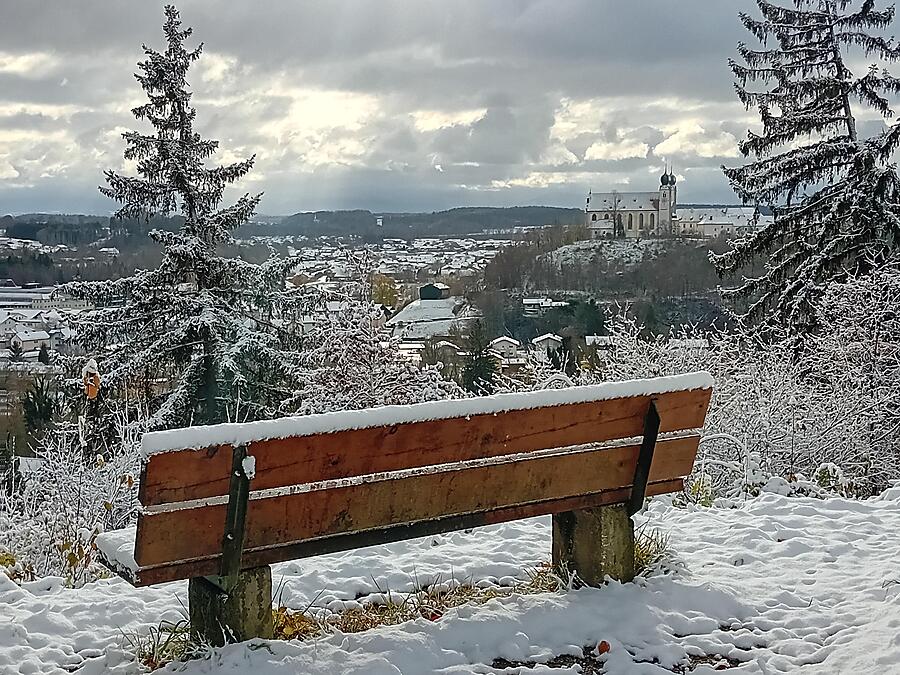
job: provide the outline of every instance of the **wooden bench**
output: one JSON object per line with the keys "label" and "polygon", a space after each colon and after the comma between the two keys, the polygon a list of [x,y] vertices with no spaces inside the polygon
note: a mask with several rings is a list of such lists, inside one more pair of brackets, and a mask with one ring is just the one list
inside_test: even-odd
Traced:
{"label": "wooden bench", "polygon": [[271,635],[271,563],[553,513],[553,564],[573,570],[585,584],[599,585],[608,576],[629,581],[634,574],[632,515],[642,507],[645,496],[680,491],[693,464],[703,426],[713,386],[709,374],[695,374],[574,388],[317,415],[245,424],[227,424],[150,433],[143,437],[144,460],[139,490],[140,509],[136,528],[105,533],[97,539],[104,563],[138,587],[188,578],[192,628],[214,644]]}

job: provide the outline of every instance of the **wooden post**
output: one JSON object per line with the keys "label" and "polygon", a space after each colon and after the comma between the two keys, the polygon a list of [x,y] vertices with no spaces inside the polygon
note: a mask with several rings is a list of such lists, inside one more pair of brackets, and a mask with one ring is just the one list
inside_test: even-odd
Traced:
{"label": "wooden post", "polygon": [[554,567],[562,573],[575,572],[581,582],[593,586],[601,586],[606,576],[625,582],[633,580],[635,573],[634,547],[635,543],[633,522],[630,518],[643,507],[649,477],[660,426],[660,419],[656,406],[656,399],[651,399],[644,420],[643,438],[636,464],[631,494],[627,503],[566,512],[553,515],[552,526],[552,557]]}
{"label": "wooden post", "polygon": [[582,583],[592,586],[600,586],[608,576],[623,582],[631,581],[635,574],[634,549],[634,527],[624,503],[575,511],[563,512],[552,516],[552,559],[554,567],[561,572],[575,572]]}
{"label": "wooden post", "polygon": [[189,582],[189,609],[192,637],[217,647],[254,638],[272,639],[274,631],[272,607],[272,586],[271,569],[268,565],[240,571],[230,591],[226,591],[206,577],[191,578]]}

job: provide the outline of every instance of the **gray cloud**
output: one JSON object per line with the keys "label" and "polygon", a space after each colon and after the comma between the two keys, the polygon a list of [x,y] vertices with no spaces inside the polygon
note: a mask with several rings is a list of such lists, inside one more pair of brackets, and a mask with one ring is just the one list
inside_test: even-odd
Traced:
{"label": "gray cloud", "polygon": [[[626,4],[616,0],[392,0],[268,1],[264,4],[185,0],[178,7],[207,51],[191,74],[200,131],[220,140],[222,161],[256,153],[257,167],[241,189],[266,192],[261,211],[277,214],[316,208],[435,209],[468,204],[506,205],[540,203],[580,206],[587,190],[627,185],[652,189],[664,161],[673,162],[684,179],[680,195],[684,201],[733,201],[718,165],[736,162],[736,141],[754,121],[734,99],[726,61],[743,35],[736,15],[747,0],[640,0]],[[111,3],[106,0],[0,0],[0,212],[47,210],[108,212],[114,207],[95,192],[105,168],[123,169],[121,131],[137,126],[128,109],[142,99],[133,75],[141,44],[161,45],[162,1]]]}

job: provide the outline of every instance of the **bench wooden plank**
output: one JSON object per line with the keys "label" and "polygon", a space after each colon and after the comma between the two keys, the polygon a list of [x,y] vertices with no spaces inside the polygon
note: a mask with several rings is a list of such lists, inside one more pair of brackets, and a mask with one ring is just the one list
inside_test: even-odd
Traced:
{"label": "bench wooden plank", "polygon": [[[562,500],[631,486],[640,445],[582,450],[510,460],[488,465],[479,465],[250,500],[247,518],[245,550],[270,546],[279,546],[330,535],[356,532],[480,512],[488,512],[545,501]],[[225,503],[193,507],[146,511],[139,515],[135,559],[140,567],[219,555],[226,511]],[[690,473],[699,443],[699,435],[659,440],[650,473],[650,481],[657,482],[678,479]]]}
{"label": "bench wooden plank", "polygon": [[[255,490],[322,481],[576,445],[635,437],[642,435],[644,418],[651,396],[632,397],[469,416],[409,423],[390,426],[347,430],[332,433],[253,442],[248,451],[256,460]],[[139,500],[144,507],[227,495],[232,453],[230,445],[202,450],[183,450],[152,455],[145,465],[140,483]],[[661,418],[660,433],[702,428],[710,399],[711,388],[661,393],[653,396]]]}
{"label": "bench wooden plank", "polygon": [[[630,494],[630,487],[599,493],[456,516],[350,534],[330,536],[278,546],[245,549],[242,560],[246,568],[378,545],[533,517],[626,502]],[[135,575],[128,574],[125,578],[131,583],[139,587],[194,577],[219,574],[220,555],[206,558],[139,569]],[[683,479],[648,484],[646,496],[652,496],[682,491]]]}

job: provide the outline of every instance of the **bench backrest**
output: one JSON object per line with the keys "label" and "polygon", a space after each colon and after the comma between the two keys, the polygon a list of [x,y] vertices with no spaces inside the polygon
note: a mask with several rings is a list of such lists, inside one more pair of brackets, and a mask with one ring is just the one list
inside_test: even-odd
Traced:
{"label": "bench backrest", "polygon": [[704,373],[648,380],[319,415],[245,424],[229,424],[146,434],[143,440],[145,456],[139,492],[140,510],[135,543],[136,585],[218,574],[228,505],[234,447],[243,446],[255,465],[247,511],[242,563],[245,568],[329,552],[528,517],[628,501],[635,474],[647,412],[652,400],[659,415],[659,432],[645,494],[679,491],[691,470],[699,442],[698,433],[678,433],[703,427],[713,381]]}

